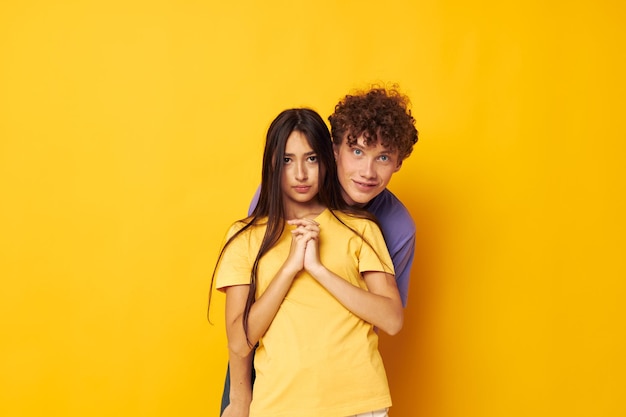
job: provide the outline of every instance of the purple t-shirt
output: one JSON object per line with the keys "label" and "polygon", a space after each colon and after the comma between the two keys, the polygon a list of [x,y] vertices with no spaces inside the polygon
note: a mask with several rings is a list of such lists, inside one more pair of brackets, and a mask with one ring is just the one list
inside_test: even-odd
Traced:
{"label": "purple t-shirt", "polygon": [[416,228],[413,220],[409,212],[399,199],[390,190],[386,189],[373,199],[365,208],[378,219],[383,234],[394,265],[396,282],[399,290],[403,305],[406,307],[408,296],[408,291],[410,276],[410,272],[414,257]]}
{"label": "purple t-shirt", "polygon": [[[413,220],[407,209],[397,197],[390,190],[386,189],[372,200],[365,208],[378,219],[389,252],[394,266],[396,281],[403,305],[407,304],[410,273],[414,257],[416,228]],[[260,186],[256,192],[251,202],[248,214],[252,212],[258,202]]]}

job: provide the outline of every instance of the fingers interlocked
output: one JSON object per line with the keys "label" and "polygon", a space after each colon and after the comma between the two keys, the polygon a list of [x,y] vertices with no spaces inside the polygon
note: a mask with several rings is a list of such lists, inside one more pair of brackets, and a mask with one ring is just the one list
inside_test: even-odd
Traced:
{"label": "fingers interlocked", "polygon": [[296,228],[290,232],[297,238],[303,238],[306,240],[317,239],[319,235],[320,229],[319,223],[318,223],[311,219],[303,218],[301,219],[294,219],[288,221],[289,225],[296,226]]}

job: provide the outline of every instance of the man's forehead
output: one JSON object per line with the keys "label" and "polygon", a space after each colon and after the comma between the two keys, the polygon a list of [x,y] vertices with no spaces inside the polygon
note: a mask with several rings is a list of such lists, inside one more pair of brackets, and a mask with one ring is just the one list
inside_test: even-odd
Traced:
{"label": "man's forehead", "polygon": [[357,145],[362,148],[374,150],[375,149],[380,152],[391,153],[389,154],[397,153],[397,150],[393,150],[389,147],[383,144],[379,137],[368,137],[364,134],[366,133],[362,133],[355,139],[350,140],[350,135],[346,134],[342,143],[348,146],[353,146]]}

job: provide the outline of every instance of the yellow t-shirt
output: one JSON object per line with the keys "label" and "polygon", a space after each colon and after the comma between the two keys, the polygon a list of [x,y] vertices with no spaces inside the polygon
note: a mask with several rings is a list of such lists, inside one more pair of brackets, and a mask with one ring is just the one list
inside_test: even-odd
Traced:
{"label": "yellow t-shirt", "polygon": [[[260,339],[255,358],[256,378],[250,412],[250,417],[342,417],[389,407],[391,402],[385,370],[378,349],[378,337],[372,325],[351,313],[312,277],[303,271],[295,279],[265,335]],[[340,219],[360,233],[370,245],[366,244],[363,239],[338,221],[328,209],[315,219],[320,225],[319,253],[321,261],[327,268],[356,286],[367,289],[360,272],[383,271],[393,274],[393,266],[380,230],[373,222],[337,213]],[[265,226],[258,226],[246,231],[232,242],[225,251],[217,273],[217,288],[250,283],[251,269],[265,231]],[[263,293],[288,256],[291,242],[290,226],[286,226],[279,242],[259,262],[256,298]],[[239,223],[232,226],[227,236],[231,236],[243,226]]]}

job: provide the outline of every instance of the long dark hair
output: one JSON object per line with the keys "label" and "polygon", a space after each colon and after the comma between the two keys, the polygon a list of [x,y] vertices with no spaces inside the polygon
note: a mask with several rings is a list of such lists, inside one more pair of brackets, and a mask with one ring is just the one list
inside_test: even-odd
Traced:
{"label": "long dark hair", "polygon": [[[272,122],[267,133],[263,158],[261,187],[258,203],[249,217],[240,221],[244,225],[222,246],[211,280],[211,289],[222,256],[229,244],[243,232],[256,225],[267,224],[265,233],[251,271],[249,291],[243,317],[244,332],[248,334],[248,318],[251,307],[255,300],[257,276],[259,261],[279,240],[283,232],[286,219],[284,211],[281,181],[283,166],[283,158],[287,141],[292,132],[297,131],[303,134],[316,155],[319,166],[319,186],[318,198],[321,204],[329,208],[332,214],[342,223],[358,234],[355,230],[339,219],[334,211],[338,210],[353,216],[370,219],[376,222],[375,217],[363,210],[354,209],[347,205],[341,194],[341,187],[338,181],[330,132],[322,118],[313,110],[306,108],[295,108],[282,111]],[[211,294],[210,290],[209,303],[210,308]]]}

